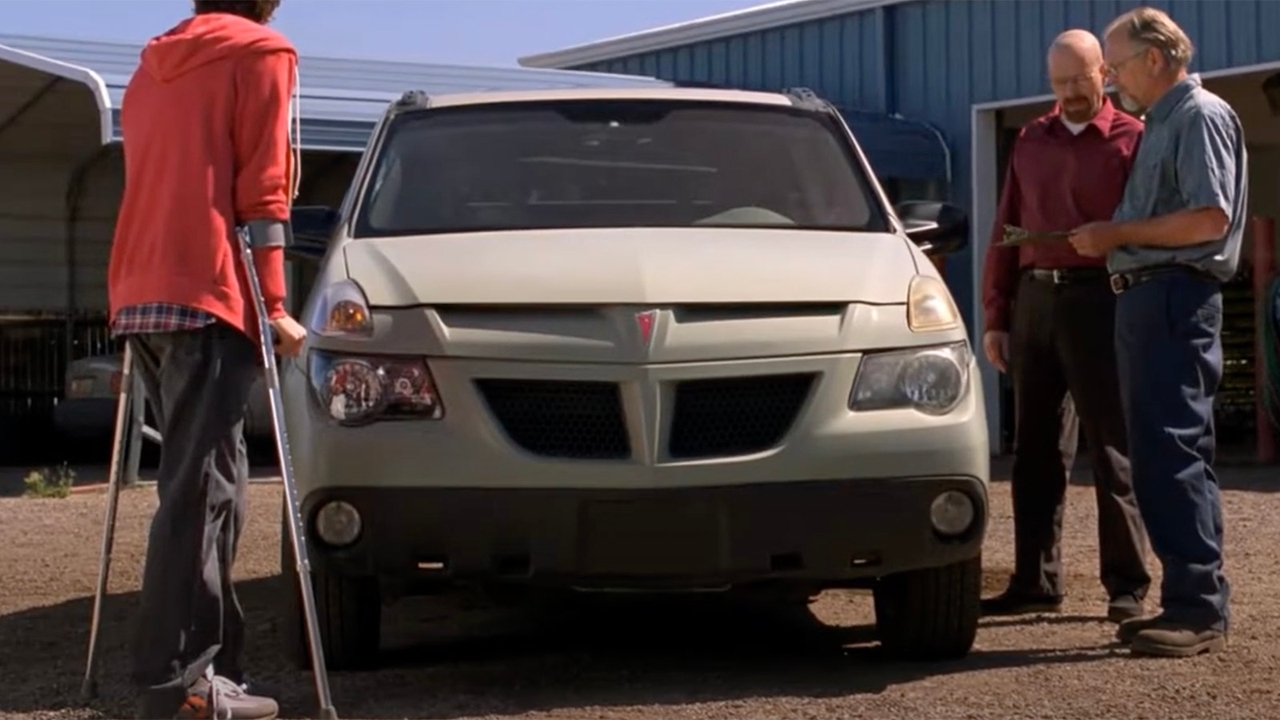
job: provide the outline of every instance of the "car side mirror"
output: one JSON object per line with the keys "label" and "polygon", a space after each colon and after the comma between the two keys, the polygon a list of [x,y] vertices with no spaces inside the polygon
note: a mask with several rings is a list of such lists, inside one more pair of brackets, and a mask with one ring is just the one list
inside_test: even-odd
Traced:
{"label": "car side mirror", "polygon": [[291,220],[292,243],[286,249],[286,255],[291,258],[311,262],[317,262],[323,258],[327,250],[332,235],[340,220],[340,216],[337,211],[326,206],[303,206],[292,208]]}
{"label": "car side mirror", "polygon": [[931,255],[946,255],[962,249],[969,243],[970,225],[967,213],[955,205],[934,201],[903,201],[894,208],[904,226],[906,234],[925,253]]}

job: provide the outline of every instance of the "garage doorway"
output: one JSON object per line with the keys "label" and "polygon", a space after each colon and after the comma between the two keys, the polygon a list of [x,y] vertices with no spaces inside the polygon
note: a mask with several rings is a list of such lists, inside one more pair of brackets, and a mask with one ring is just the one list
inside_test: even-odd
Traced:
{"label": "garage doorway", "polygon": [[[1224,287],[1224,377],[1216,408],[1219,444],[1225,453],[1252,452],[1256,437],[1254,402],[1254,327],[1251,259],[1253,243],[1250,228],[1245,237],[1240,273]],[[973,244],[974,251],[975,322],[980,328],[984,314],[981,303],[982,263],[994,219],[1010,144],[1023,124],[1054,107],[1051,94],[973,106],[971,119]],[[1249,156],[1250,188],[1249,215],[1280,218],[1280,119],[1273,115],[1262,88],[1265,80],[1280,71],[1280,62],[1201,73],[1204,86],[1230,103],[1239,115],[1244,128]],[[1009,383],[981,356],[992,453],[1000,456],[1011,451],[1013,421]]]}

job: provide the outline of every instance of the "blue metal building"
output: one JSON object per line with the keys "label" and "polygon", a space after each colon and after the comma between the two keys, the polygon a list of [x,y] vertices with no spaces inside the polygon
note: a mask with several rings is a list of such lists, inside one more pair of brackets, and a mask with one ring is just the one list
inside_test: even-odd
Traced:
{"label": "blue metal building", "polygon": [[[907,118],[940,130],[948,157],[941,158],[949,172],[941,189],[908,182],[896,188],[898,195],[950,200],[970,210],[975,225],[970,250],[949,259],[946,276],[975,336],[981,330],[981,311],[978,284],[1002,170],[1002,150],[1020,124],[1051,107],[1044,67],[1045,50],[1055,34],[1077,26],[1099,33],[1113,17],[1142,3],[1131,0],[786,0],[762,6],[520,59],[524,66],[650,75],[669,80],[701,82],[764,90],[807,85],[846,111],[871,116]],[[1276,0],[1153,0],[1147,4],[1167,10],[1198,46],[1193,68],[1204,75],[1208,86],[1232,102],[1244,119],[1257,176],[1252,194],[1262,211],[1275,216],[1277,157],[1269,153],[1280,140],[1260,87],[1264,78],[1280,69],[1280,5]],[[870,122],[853,129],[870,152],[892,157],[899,139]],[[989,408],[1000,407],[999,381],[990,366],[985,368]],[[993,411],[992,443],[1000,442],[999,412]]]}

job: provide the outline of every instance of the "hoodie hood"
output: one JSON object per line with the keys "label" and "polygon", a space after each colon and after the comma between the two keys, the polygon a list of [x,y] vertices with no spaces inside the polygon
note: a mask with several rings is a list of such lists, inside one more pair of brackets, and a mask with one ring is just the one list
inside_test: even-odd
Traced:
{"label": "hoodie hood", "polygon": [[[248,54],[282,52],[297,56],[296,50],[286,37],[277,31],[238,15],[214,12],[196,15],[185,20],[164,33],[151,39],[140,53],[140,67],[161,83],[168,83],[209,64]],[[300,185],[301,170],[300,99],[300,78],[295,70],[290,124],[291,128],[293,153],[289,197],[296,199]]]}
{"label": "hoodie hood", "polygon": [[188,18],[165,33],[151,39],[143,48],[140,59],[142,67],[155,78],[163,82],[168,82],[210,63],[226,60],[233,56],[251,53],[285,52],[297,55],[293,45],[279,32],[240,16],[226,13],[205,13]]}

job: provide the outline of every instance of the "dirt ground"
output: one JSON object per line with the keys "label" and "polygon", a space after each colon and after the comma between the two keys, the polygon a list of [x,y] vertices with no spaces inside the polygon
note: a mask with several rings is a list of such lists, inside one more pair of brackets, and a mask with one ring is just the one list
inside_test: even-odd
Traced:
{"label": "dirt ground", "polygon": [[[851,593],[828,593],[812,606],[814,618],[783,617],[749,608],[709,610],[692,605],[610,608],[552,626],[483,609],[466,609],[443,615],[438,608],[408,604],[389,609],[386,621],[403,644],[387,651],[384,670],[332,676],[334,700],[341,718],[671,718],[909,718],[948,720],[992,718],[1082,719],[1271,718],[1280,704],[1280,528],[1275,520],[1280,477],[1257,471],[1224,472],[1229,575],[1234,583],[1234,631],[1227,652],[1188,660],[1134,659],[1112,644],[1113,627],[1102,622],[1103,595],[1098,583],[1092,487],[1071,487],[1064,549],[1069,581],[1069,604],[1061,615],[985,621],[970,658],[938,665],[894,664],[881,659],[871,638],[870,597]],[[144,487],[124,494],[103,631],[100,698],[87,706],[79,697],[105,495],[89,492],[60,500],[0,499],[0,718],[60,718],[131,717],[126,648],[154,492]],[[279,592],[279,486],[255,485],[251,491],[251,522],[239,562],[240,590],[250,621],[249,666],[283,691],[283,715],[304,718],[316,710],[311,676],[288,669],[280,658],[274,604]],[[993,484],[994,517],[986,548],[986,593],[998,591],[1011,567],[1011,526],[1008,484]]]}

